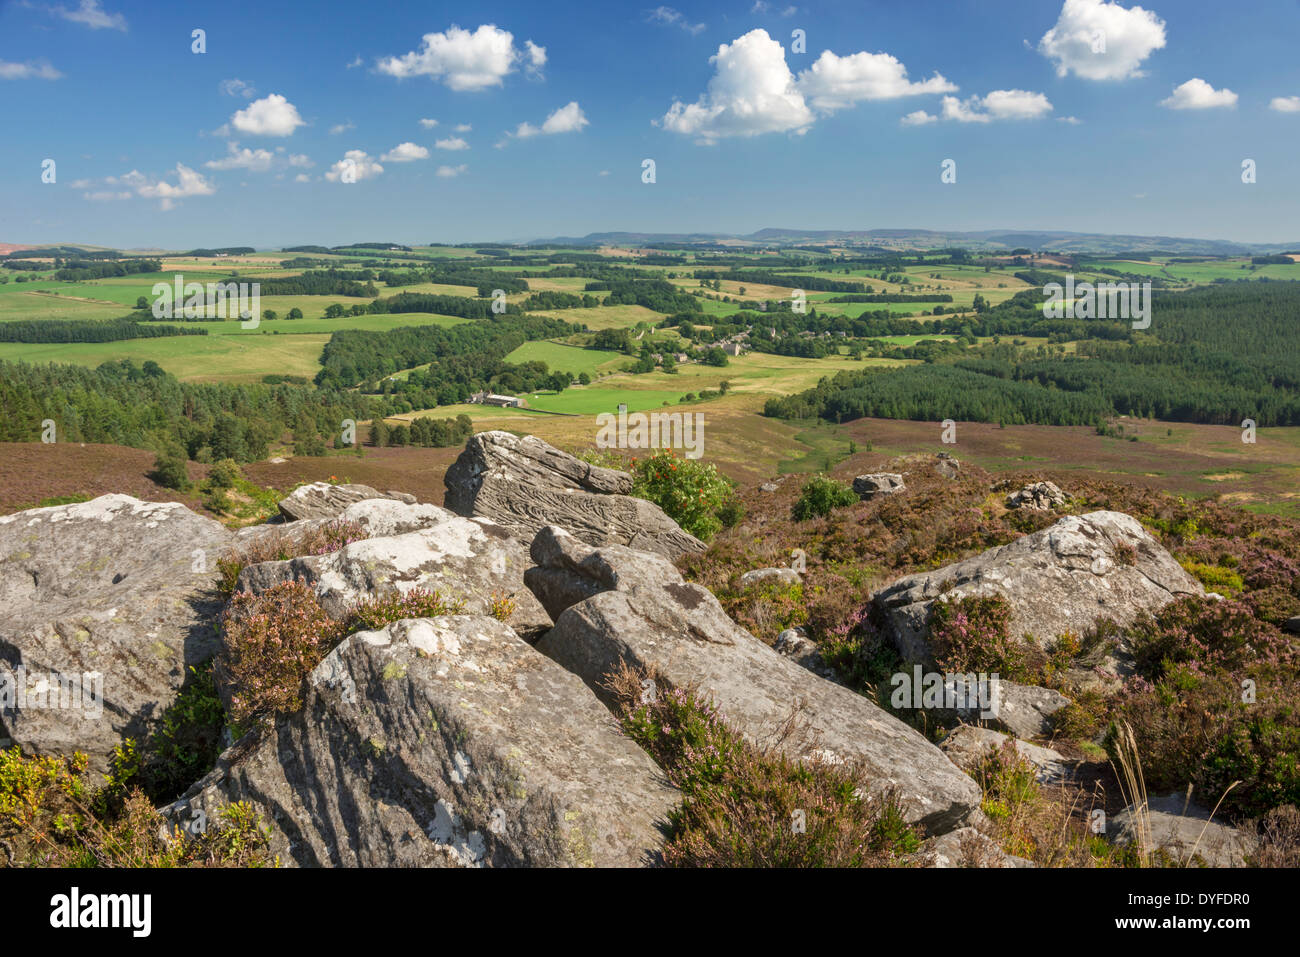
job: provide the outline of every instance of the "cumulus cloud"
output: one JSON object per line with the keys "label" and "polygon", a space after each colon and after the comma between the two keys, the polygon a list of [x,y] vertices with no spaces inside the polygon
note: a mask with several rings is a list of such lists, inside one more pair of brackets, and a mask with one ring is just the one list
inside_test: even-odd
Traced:
{"label": "cumulus cloud", "polygon": [[539,135],[551,135],[578,131],[587,126],[589,122],[576,101],[572,101],[551,113],[539,128],[527,122],[521,123],[513,135],[519,138],[527,138]]}
{"label": "cumulus cloud", "polygon": [[440,166],[436,172],[437,176],[445,178],[452,178],[460,175],[466,172],[468,168],[466,164],[461,164],[457,166],[452,166],[444,165]]}
{"label": "cumulus cloud", "polygon": [[459,124],[454,128],[456,132],[461,133],[468,132],[472,130],[472,126],[469,124]]}
{"label": "cumulus cloud", "polygon": [[1238,99],[1237,94],[1228,89],[1215,90],[1209,83],[1200,78],[1192,78],[1175,88],[1171,96],[1161,101],[1159,105],[1172,109],[1194,109],[1231,108],[1236,106]]}
{"label": "cumulus cloud", "polygon": [[942,101],[942,115],[944,119],[968,123],[986,123],[998,120],[1024,120],[1041,118],[1051,112],[1053,106],[1044,94],[1021,90],[996,90],[983,97],[975,96],[963,100],[950,96],[945,96]]}
{"label": "cumulus cloud", "polygon": [[177,200],[192,196],[210,195],[215,192],[215,187],[205,179],[204,175],[177,162],[175,170],[177,180],[174,185],[163,179],[149,180],[137,171],[132,171],[121,178],[123,182],[134,185],[136,194],[145,198],[156,198],[160,200],[160,208],[165,211],[174,208]]}
{"label": "cumulus cloud", "polygon": [[438,124],[438,120],[430,118],[421,118],[418,122],[423,128],[428,129],[435,128]]}
{"label": "cumulus cloud", "polygon": [[271,94],[263,98],[256,100],[243,110],[238,111],[231,117],[230,124],[234,129],[250,135],[273,136],[290,136],[298,126],[305,125],[294,105],[283,96],[278,94]]}
{"label": "cumulus cloud", "polygon": [[15,62],[0,60],[0,79],[26,79],[33,78],[49,80],[60,79],[63,75],[45,59],[22,62]]}
{"label": "cumulus cloud", "polygon": [[251,99],[256,95],[256,91],[253,86],[237,78],[223,80],[219,85],[220,92],[225,95],[232,96],[241,96],[246,99]]}
{"label": "cumulus cloud", "polygon": [[841,57],[828,50],[796,77],[787,65],[784,48],[763,29],[754,29],[729,44],[721,44],[710,60],[716,70],[705,92],[691,105],[676,101],[658,123],[667,130],[697,137],[705,144],[726,136],[752,136],[775,132],[803,133],[814,123],[818,114],[825,115],[861,102],[956,91],[957,87],[938,73],[921,82],[910,81],[905,66],[890,54],[860,52]]}
{"label": "cumulus cloud", "polygon": [[907,126],[916,126],[925,125],[937,122],[937,117],[923,110],[918,110],[901,117],[900,124]]}
{"label": "cumulus cloud", "polygon": [[1300,96],[1290,96],[1288,97],[1276,97],[1271,100],[1269,108],[1277,112],[1292,113],[1300,112]]}
{"label": "cumulus cloud", "polygon": [[341,180],[345,172],[349,170],[353,171],[355,181],[376,177],[382,173],[384,168],[364,151],[355,149],[346,151],[343,159],[333,164],[330,170],[324,174],[327,180],[336,182]]}
{"label": "cumulus cloud", "polygon": [[380,161],[391,162],[410,162],[429,158],[430,154],[428,149],[411,142],[403,142],[380,157]]}
{"label": "cumulus cloud", "polygon": [[61,6],[52,7],[52,12],[66,20],[84,25],[92,29],[113,29],[127,31],[126,17],[119,13],[108,13],[102,9],[99,0],[81,0],[79,7],[72,9]]}
{"label": "cumulus cloud", "polygon": [[435,147],[441,150],[456,151],[469,149],[470,145],[463,138],[457,137],[452,137],[448,138],[440,139],[435,142]]}
{"label": "cumulus cloud", "polygon": [[328,129],[331,135],[339,135],[355,128],[355,125],[351,121],[343,123],[337,124]]}
{"label": "cumulus cloud", "polygon": [[275,154],[265,149],[252,150],[248,148],[239,148],[237,143],[231,141],[228,145],[228,155],[222,159],[209,161],[204,164],[207,168],[218,170],[227,170],[239,168],[255,172],[267,171],[272,168],[275,158]]}
{"label": "cumulus cloud", "polygon": [[522,50],[515,45],[513,34],[492,24],[484,24],[472,32],[455,25],[444,32],[424,34],[420,48],[400,56],[391,56],[380,59],[376,65],[377,71],[399,78],[427,76],[455,91],[474,91],[502,85],[505,76],[523,66],[528,73],[538,75],[546,62],[546,50],[528,40]]}
{"label": "cumulus cloud", "polygon": [[1071,73],[1088,80],[1120,80],[1142,76],[1141,65],[1153,51],[1166,46],[1165,22],[1154,13],[1137,6],[1127,9],[1114,2],[1103,0],[1065,0],[1056,24],[1039,41],[1038,52],[1055,63],[1057,75],[1063,77]]}
{"label": "cumulus cloud", "polygon": [[706,29],[706,24],[702,23],[691,24],[681,12],[671,7],[665,6],[660,6],[647,13],[646,18],[647,22],[665,25],[675,25],[694,36]]}

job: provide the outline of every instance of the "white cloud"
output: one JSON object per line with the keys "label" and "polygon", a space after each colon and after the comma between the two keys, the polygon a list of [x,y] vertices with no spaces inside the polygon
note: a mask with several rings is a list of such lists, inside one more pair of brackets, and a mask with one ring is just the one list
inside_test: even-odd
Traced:
{"label": "white cloud", "polygon": [[438,120],[429,118],[421,118],[418,122],[423,128],[428,129],[435,128],[438,124]]}
{"label": "white cloud", "polygon": [[916,126],[925,125],[937,122],[937,117],[922,110],[917,110],[902,117],[900,123],[905,126]]}
{"label": "white cloud", "polygon": [[998,120],[1016,120],[1039,119],[1052,111],[1052,105],[1044,94],[1020,90],[996,90],[983,97],[973,96],[963,101],[953,96],[944,96],[942,102],[942,115],[944,119],[967,123],[986,123]]}
{"label": "white cloud", "polygon": [[122,177],[123,181],[135,184],[136,194],[142,197],[160,199],[160,209],[167,210],[173,209],[177,200],[191,196],[211,195],[216,189],[200,173],[177,162],[175,169],[177,176],[176,186],[164,180],[147,181],[143,175],[134,170]]}
{"label": "white cloud", "polygon": [[343,123],[337,124],[328,129],[331,135],[339,135],[355,128],[355,125],[351,121]]}
{"label": "white cloud", "polygon": [[311,178],[308,174],[297,174],[295,177],[295,182],[301,183],[305,183],[310,182]]}
{"label": "white cloud", "polygon": [[216,170],[227,170],[239,168],[255,172],[263,172],[271,169],[275,159],[275,154],[265,149],[250,150],[249,148],[239,148],[237,143],[231,141],[228,145],[228,156],[222,159],[205,162],[205,167]]}
{"label": "white cloud", "polygon": [[339,182],[344,171],[350,169],[354,171],[356,181],[375,177],[381,174],[384,170],[383,166],[373,160],[364,150],[347,150],[343,159],[335,163],[328,172],[324,173],[326,180]]}
{"label": "white cloud", "polygon": [[610,175],[610,170],[602,170],[598,172],[598,176],[602,177],[606,177]]}
{"label": "white cloud", "polygon": [[828,50],[822,52],[811,68],[800,73],[797,83],[799,90],[817,110],[828,112],[850,106],[859,101],[886,100],[921,94],[952,93],[958,88],[938,73],[918,84],[907,80],[907,70],[901,62],[889,54],[860,52],[841,58]]}
{"label": "white cloud", "polygon": [[356,55],[353,60],[346,64],[345,69],[351,69],[361,67],[364,63],[363,59],[360,55]]}
{"label": "white cloud", "polygon": [[124,16],[119,13],[107,13],[101,8],[99,0],[81,0],[80,6],[74,10],[60,6],[52,8],[52,12],[69,21],[79,23],[93,29],[113,29],[127,31],[127,24]]}
{"label": "white cloud", "polygon": [[815,120],[785,61],[785,50],[762,29],[754,29],[729,44],[723,43],[710,59],[716,70],[705,91],[693,105],[675,101],[659,122],[668,131],[698,136],[705,142],[715,141],[718,137],[759,135],[765,133],[794,131],[802,134]]}
{"label": "white cloud", "polygon": [[536,74],[546,62],[546,49],[526,40],[524,52],[514,45],[514,35],[491,24],[484,24],[472,32],[455,25],[444,32],[424,34],[419,50],[400,56],[390,56],[377,61],[377,71],[399,78],[425,76],[442,81],[448,88],[458,91],[473,91],[501,85],[505,76],[516,70],[522,61],[530,74]]}
{"label": "white cloud", "polygon": [[0,79],[22,79],[35,78],[49,80],[60,79],[63,75],[45,59],[22,62],[23,63],[0,60]]}
{"label": "white cloud", "polygon": [[441,150],[456,151],[469,149],[470,145],[463,138],[457,137],[440,139],[435,142],[435,147]]}
{"label": "white cloud", "polygon": [[1228,89],[1215,90],[1209,83],[1200,78],[1193,78],[1175,88],[1171,96],[1161,101],[1159,105],[1172,109],[1188,109],[1231,108],[1236,106],[1238,98],[1237,94]]}
{"label": "white cloud", "polygon": [[519,138],[527,138],[539,135],[551,135],[578,131],[587,126],[589,122],[576,101],[572,101],[551,113],[539,128],[527,122],[521,123],[513,135]]}
{"label": "white cloud", "polygon": [[[751,14],[765,15],[771,13],[773,8],[764,0],[755,0],[750,10]],[[779,12],[779,16],[786,18],[795,15],[798,11],[798,7],[792,5],[786,7]]]}
{"label": "white cloud", "polygon": [[754,29],[729,44],[721,44],[710,61],[716,70],[706,90],[692,105],[676,101],[659,122],[666,130],[699,137],[704,144],[729,136],[752,136],[781,131],[802,134],[813,124],[818,114],[828,114],[861,101],[894,99],[914,95],[952,92],[958,88],[938,73],[920,82],[909,81],[905,66],[891,54],[860,52],[842,56],[824,50],[811,67],[794,76],[786,62],[784,48],[763,29]]}
{"label": "white cloud", "polygon": [[281,95],[271,94],[266,97],[256,100],[243,110],[236,112],[231,118],[230,123],[236,130],[251,135],[276,136],[290,136],[298,126],[305,125],[294,105]]}
{"label": "white cloud", "polygon": [[408,141],[400,144],[381,156],[380,160],[386,162],[410,162],[429,158],[430,154],[428,149]]}
{"label": "white cloud", "polygon": [[1154,51],[1166,46],[1165,22],[1154,13],[1137,6],[1127,9],[1114,2],[1102,0],[1065,0],[1056,24],[1039,40],[1038,52],[1055,63],[1058,76],[1064,77],[1072,72],[1079,77],[1091,80],[1119,80],[1142,76],[1141,63]]}
{"label": "white cloud", "polygon": [[237,78],[223,80],[219,85],[220,92],[225,95],[232,96],[241,96],[246,99],[251,99],[256,95],[256,91],[253,86]]}
{"label": "white cloud", "polygon": [[691,24],[681,12],[671,7],[665,6],[660,6],[647,13],[647,22],[678,26],[693,36],[703,31],[707,26],[703,23]]}
{"label": "white cloud", "polygon": [[456,132],[461,133],[468,132],[472,130],[472,126],[469,124],[459,124],[454,128]]}
{"label": "white cloud", "polygon": [[83,194],[85,199],[99,202],[121,200],[132,198],[132,193],[124,191],[92,191]]}
{"label": "white cloud", "polygon": [[1065,123],[1069,125],[1080,125],[1082,121],[1073,116],[1066,116],[1062,117],[1057,117],[1057,121]]}
{"label": "white cloud", "polygon": [[1300,96],[1290,96],[1288,97],[1276,97],[1271,100],[1269,108],[1277,112],[1292,113],[1300,112]]}
{"label": "white cloud", "polygon": [[455,167],[446,165],[440,166],[436,172],[437,176],[445,178],[452,178],[460,175],[466,172],[468,168],[466,164],[461,164]]}

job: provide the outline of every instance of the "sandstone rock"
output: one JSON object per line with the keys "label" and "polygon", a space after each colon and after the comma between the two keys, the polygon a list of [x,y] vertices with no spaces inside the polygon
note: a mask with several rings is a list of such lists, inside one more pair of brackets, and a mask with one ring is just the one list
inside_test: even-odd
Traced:
{"label": "sandstone rock", "polygon": [[905,490],[903,476],[898,473],[882,473],[861,474],[853,479],[853,490],[863,500],[870,500],[874,498],[898,493]]}
{"label": "sandstone rock", "polygon": [[1209,867],[1244,867],[1244,857],[1254,850],[1256,839],[1243,831],[1211,820],[1210,812],[1202,807],[1188,804],[1185,794],[1172,794],[1167,796],[1149,799],[1147,816],[1149,831],[1142,837],[1144,829],[1133,805],[1112,817],[1108,823],[1107,834],[1113,842],[1120,845],[1141,841],[1149,852],[1161,848],[1180,864],[1194,863],[1197,856]]}
{"label": "sandstone rock", "polygon": [[524,572],[524,584],[539,599],[553,620],[568,607],[602,591],[623,589],[638,584],[648,587],[682,583],[681,576],[674,566],[661,556],[617,545],[608,545],[597,548],[579,540],[567,531],[556,526],[547,526],[538,532],[530,547],[530,555],[535,565]]}
{"label": "sandstone rock", "polygon": [[944,688],[953,687],[952,699],[959,703],[955,714],[964,721],[973,722],[977,720],[1021,739],[1026,739],[1048,735],[1052,729],[1051,715],[1070,704],[1070,699],[1056,690],[1021,684],[1002,679],[988,684],[996,689],[996,699],[991,705],[988,713],[977,703],[976,688],[971,685],[969,678],[953,677],[944,681]]}
{"label": "sandstone rock", "polygon": [[[619,571],[618,590],[604,590],[565,609],[536,647],[579,676],[608,701],[603,679],[621,664],[655,670],[675,687],[693,687],[711,696],[733,725],[758,745],[774,745],[800,760],[843,760],[863,764],[873,790],[895,787],[908,817],[936,833],[960,825],[979,804],[979,789],[920,734],[852,691],[822,679],[781,656],[733,622],[706,588],[680,580],[643,584]],[[780,731],[790,721],[793,731],[783,737]]]}
{"label": "sandstone rock", "polygon": [[1032,861],[1006,853],[990,838],[973,827],[963,827],[926,841],[920,852],[913,856],[912,861],[926,867],[939,868],[974,867],[1013,868],[1035,867]]}
{"label": "sandstone rock", "polygon": [[766,493],[773,493],[779,490],[780,485],[774,482],[766,482],[759,485],[759,490]]}
{"label": "sandstone rock", "polygon": [[952,457],[949,453],[938,453],[934,468],[937,474],[948,479],[956,479],[960,474],[960,462]]}
{"label": "sandstone rock", "polygon": [[1079,516],[1066,516],[1050,527],[951,565],[903,578],[873,595],[873,604],[902,655],[912,661],[927,661],[931,655],[927,623],[933,602],[969,596],[1000,596],[1008,601],[1012,610],[1010,628],[1013,639],[1028,635],[1043,642],[1069,631],[1080,634],[1104,617],[1125,625],[1143,611],[1153,612],[1179,596],[1204,594],[1203,588],[1131,516],[1111,511],[1098,511]]}
{"label": "sandstone rock", "polygon": [[1284,631],[1294,634],[1300,634],[1300,616],[1293,616],[1285,621],[1281,626]]}
{"label": "sandstone rock", "polygon": [[627,495],[631,489],[632,477],[623,472],[592,466],[531,436],[520,437],[501,430],[475,434],[445,475],[445,506],[460,515],[487,517],[509,529],[516,536],[527,540],[548,524],[561,526],[586,543],[626,545],[672,558],[706,549],[704,544],[684,531],[654,503]]}
{"label": "sandstone rock", "polygon": [[302,711],[278,718],[273,729],[251,734],[221,756],[216,769],[167,810],[168,819],[181,825],[197,819],[217,824],[222,806],[241,800],[251,801],[272,829],[272,848],[284,864],[312,866],[638,866],[654,862],[663,838],[658,826],[679,797],[647,755],[620,733],[610,716],[580,680],[534,650],[507,626],[486,617],[453,616],[395,622],[380,630],[351,635],[311,672]]}
{"label": "sandstone rock", "polygon": [[[447,514],[434,524],[415,531],[357,541],[333,553],[251,565],[241,572],[236,588],[257,593],[280,582],[297,579],[311,584],[322,607],[335,618],[341,616],[349,607],[369,597],[417,588],[435,591],[445,599],[463,601],[465,613],[486,615],[494,598],[512,597],[516,606],[506,622],[522,634],[531,635],[551,626],[551,618],[522,582],[529,560],[525,545],[493,522]],[[424,513],[425,506],[402,506],[416,511],[407,516],[411,522]],[[391,515],[383,521],[396,522]]]}
{"label": "sandstone rock", "polygon": [[833,670],[827,665],[816,644],[805,636],[800,628],[783,630],[778,636],[772,647],[779,654],[824,679],[838,682]]}
{"label": "sandstone rock", "polygon": [[[23,667],[31,692],[49,685],[52,672],[60,706],[69,692],[80,698],[81,707],[50,707],[30,697],[26,709],[0,702],[0,737],[9,737],[28,753],[67,755],[78,749],[90,756],[92,770],[103,773],[113,748],[128,736],[142,742],[187,679],[189,667],[211,659],[220,647],[212,623],[221,608],[216,561],[233,536],[217,522],[196,515],[180,504],[147,502],[114,493],[83,503],[31,510],[0,517],[0,700],[17,690],[18,665]],[[58,676],[76,680],[68,690],[58,688]],[[94,705],[97,688],[102,709]]]}
{"label": "sandstone rock", "polygon": [[368,486],[356,484],[333,485],[326,482],[315,482],[296,489],[279,503],[279,511],[286,521],[298,521],[307,519],[334,518],[351,504],[368,499],[390,499],[409,504],[416,503],[415,497],[401,492],[380,492]]}
{"label": "sandstone rock", "polygon": [[1024,508],[1030,510],[1048,510],[1066,504],[1067,497],[1058,486],[1048,480],[1031,484],[1007,496],[1006,504],[1011,509]]}
{"label": "sandstone rock", "polygon": [[1000,749],[1009,741],[1013,743],[1017,754],[1035,767],[1038,780],[1045,783],[1060,781],[1068,776],[1069,768],[1066,759],[1053,749],[1037,746],[1008,736],[992,730],[971,725],[961,725],[954,729],[940,742],[939,747],[955,765],[970,772],[994,749]]}
{"label": "sandstone rock", "polygon": [[741,575],[739,581],[742,588],[746,588],[764,584],[783,585],[795,585],[800,584],[802,580],[798,572],[793,569],[785,567],[768,567],[752,570]]}

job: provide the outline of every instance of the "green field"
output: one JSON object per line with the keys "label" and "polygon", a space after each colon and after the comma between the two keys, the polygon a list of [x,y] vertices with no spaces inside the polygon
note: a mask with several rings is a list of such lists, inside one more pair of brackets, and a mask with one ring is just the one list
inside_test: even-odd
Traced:
{"label": "green field", "polygon": [[533,341],[524,344],[506,356],[506,362],[519,363],[530,361],[543,361],[551,372],[567,372],[576,376],[584,371],[594,378],[603,373],[613,371],[631,360],[627,356],[609,351],[588,349],[547,341]]}

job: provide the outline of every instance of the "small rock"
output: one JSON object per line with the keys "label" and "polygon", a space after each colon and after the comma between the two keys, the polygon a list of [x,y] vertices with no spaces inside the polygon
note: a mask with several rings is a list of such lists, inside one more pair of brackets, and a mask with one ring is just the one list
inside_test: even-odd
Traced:
{"label": "small rock", "polygon": [[740,587],[747,588],[758,584],[770,582],[785,585],[795,585],[801,582],[800,574],[791,568],[783,567],[767,567],[749,571],[740,576]]}
{"label": "small rock", "polygon": [[[1183,794],[1171,794],[1166,797],[1148,799],[1147,821],[1149,837],[1146,850],[1162,849],[1180,863],[1192,863],[1198,856],[1210,867],[1244,867],[1244,857],[1254,850],[1255,839],[1243,831],[1229,826],[1213,822],[1209,810],[1189,803]],[[1132,805],[1111,818],[1107,831],[1113,843],[1124,844],[1137,841],[1144,828],[1140,824],[1140,818]]]}
{"label": "small rock", "polygon": [[1008,496],[1006,502],[1008,509],[1024,508],[1028,510],[1048,510],[1065,504],[1068,498],[1060,488],[1050,481],[1041,481],[1026,486]]}
{"label": "small rock", "polygon": [[991,868],[1022,868],[1035,866],[1031,861],[1006,853],[991,839],[973,827],[963,827],[926,841],[918,853],[909,857],[909,862],[932,868],[978,867]]}
{"label": "small rock", "polygon": [[885,473],[870,473],[857,476],[853,480],[853,490],[863,500],[870,500],[874,498],[898,493],[905,490],[903,476],[898,473]]}

